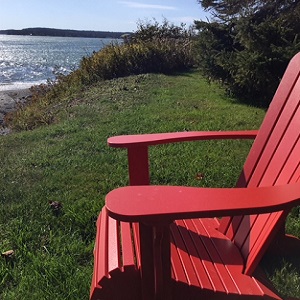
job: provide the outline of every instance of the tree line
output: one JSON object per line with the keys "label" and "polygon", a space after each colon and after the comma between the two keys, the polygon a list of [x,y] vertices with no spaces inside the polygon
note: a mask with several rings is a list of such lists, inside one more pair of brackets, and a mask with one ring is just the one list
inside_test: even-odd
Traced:
{"label": "tree line", "polygon": [[2,30],[1,29],[0,34],[13,35],[21,35],[40,36],[44,36],[67,37],[73,37],[94,38],[113,38],[117,39],[122,38],[123,34],[128,34],[130,33],[122,32],[99,31],[92,31],[74,30],[64,29],[42,28],[38,27],[36,28],[27,28],[19,30],[10,29],[6,30]]}
{"label": "tree line", "polygon": [[300,51],[300,0],[295,0],[197,0],[200,5],[211,14],[211,19],[206,21],[194,21],[198,32],[197,46],[200,66],[209,77],[224,81],[230,92],[251,103],[267,106],[271,100],[287,65],[292,56]]}

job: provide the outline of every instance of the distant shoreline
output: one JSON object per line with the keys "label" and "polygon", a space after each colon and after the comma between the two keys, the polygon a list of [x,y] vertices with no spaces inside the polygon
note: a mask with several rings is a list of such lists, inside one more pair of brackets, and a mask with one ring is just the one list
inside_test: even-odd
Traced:
{"label": "distant shoreline", "polygon": [[75,30],[63,29],[45,28],[37,27],[35,28],[27,28],[19,30],[11,29],[4,30],[0,30],[0,34],[7,35],[12,35],[35,36],[41,36],[64,37],[71,37],[92,38],[106,38],[121,39],[125,36],[133,33],[127,32],[119,32],[99,31],[95,31]]}

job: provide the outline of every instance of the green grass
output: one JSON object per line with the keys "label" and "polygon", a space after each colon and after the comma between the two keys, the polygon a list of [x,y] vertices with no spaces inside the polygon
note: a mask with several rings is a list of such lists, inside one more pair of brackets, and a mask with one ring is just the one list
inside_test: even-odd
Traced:
{"label": "green grass", "polygon": [[[174,76],[156,75],[141,75],[102,82],[61,102],[60,106],[56,105],[53,124],[30,131],[25,131],[6,136],[0,137],[0,157],[1,161],[0,178],[0,253],[13,249],[16,254],[10,259],[0,258],[0,299],[6,300],[51,299],[88,299],[92,271],[93,259],[92,254],[95,235],[95,221],[104,201],[105,194],[114,188],[128,184],[126,154],[123,150],[109,148],[106,144],[107,138],[114,135],[189,130],[237,130],[258,128],[265,114],[264,110],[240,104],[225,95],[224,91],[216,85],[208,83],[195,71]],[[197,142],[160,146],[150,149],[152,183],[200,186],[234,186],[246,156],[251,145],[250,141],[215,141],[213,142]],[[62,209],[57,212],[53,211],[49,204],[52,200],[62,203]],[[204,178],[198,181],[196,177],[196,173],[204,173]]]}

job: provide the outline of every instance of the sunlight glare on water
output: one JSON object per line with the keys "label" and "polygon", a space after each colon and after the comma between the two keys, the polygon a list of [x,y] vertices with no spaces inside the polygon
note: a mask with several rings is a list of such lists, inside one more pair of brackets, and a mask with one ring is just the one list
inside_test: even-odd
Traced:
{"label": "sunlight glare on water", "polygon": [[104,46],[114,41],[111,39],[85,38],[48,37],[20,36],[0,35],[0,91],[14,89],[27,88],[35,84],[39,84],[55,78],[54,72],[67,74],[78,67],[82,57],[91,55],[94,51],[98,51]]}

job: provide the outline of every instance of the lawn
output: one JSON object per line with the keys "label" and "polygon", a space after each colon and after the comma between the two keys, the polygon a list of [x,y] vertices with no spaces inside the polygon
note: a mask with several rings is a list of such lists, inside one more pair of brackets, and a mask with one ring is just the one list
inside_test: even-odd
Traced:
{"label": "lawn", "polygon": [[[224,90],[216,84],[205,81],[197,71],[172,76],[148,74],[116,79],[100,83],[56,104],[53,124],[30,131],[16,132],[10,135],[0,137],[0,157],[1,161],[0,178],[1,193],[0,198],[0,253],[10,250],[14,251],[13,256],[0,257],[0,299],[6,300],[37,299],[41,300],[56,299],[88,299],[92,271],[93,259],[92,255],[95,235],[95,222],[103,204],[105,194],[114,188],[128,184],[126,153],[119,149],[110,149],[106,143],[107,137],[123,134],[200,130],[232,130],[257,129],[265,114],[264,110],[239,103],[234,99],[227,96]],[[151,149],[151,179],[152,183],[198,186],[214,186],[223,187],[234,186],[251,145],[251,141],[207,141],[160,146]],[[271,270],[275,282],[283,293],[286,281],[280,279],[294,270],[288,261],[280,270]],[[300,294],[299,286],[300,280],[296,270],[291,283],[292,288],[286,288],[290,294]],[[289,225],[292,231],[298,234],[300,226],[297,222],[298,214],[294,213]]]}

